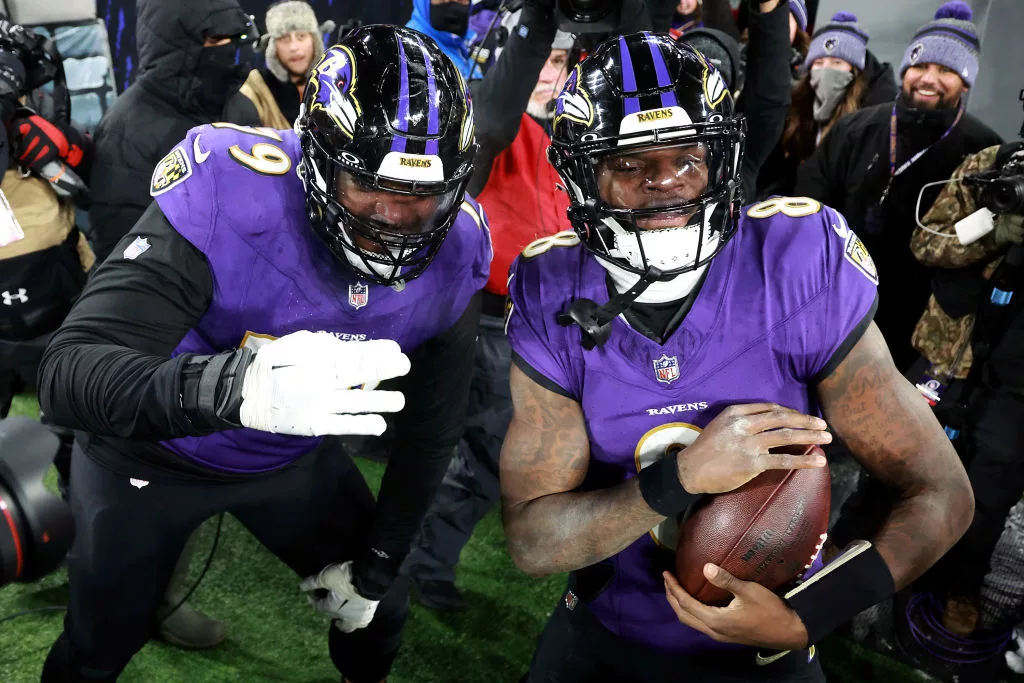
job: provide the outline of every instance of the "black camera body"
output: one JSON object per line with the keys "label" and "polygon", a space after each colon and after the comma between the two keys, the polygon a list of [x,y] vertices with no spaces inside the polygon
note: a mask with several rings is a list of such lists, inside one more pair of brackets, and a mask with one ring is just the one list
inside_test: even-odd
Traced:
{"label": "black camera body", "polygon": [[1024,215],[1024,140],[1002,146],[997,154],[993,169],[988,171],[964,178],[964,184],[979,190],[978,203],[995,214],[1015,214]]}
{"label": "black camera body", "polygon": [[622,7],[622,0],[556,0],[556,20],[558,28],[563,31],[577,35],[586,34],[609,34],[614,33],[620,22]]}

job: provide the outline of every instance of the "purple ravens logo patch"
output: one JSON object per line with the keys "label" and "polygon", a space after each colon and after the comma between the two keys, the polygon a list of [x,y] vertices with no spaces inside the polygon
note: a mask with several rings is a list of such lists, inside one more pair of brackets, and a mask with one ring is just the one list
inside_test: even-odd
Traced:
{"label": "purple ravens logo patch", "polygon": [[834,51],[838,44],[838,38],[830,37],[824,41],[823,46],[824,51],[828,54],[830,54]]}
{"label": "purple ravens logo patch", "polygon": [[323,109],[335,122],[350,139],[354,136],[355,124],[361,113],[360,106],[355,96],[356,80],[356,70],[354,56],[348,47],[336,45],[328,49],[314,67],[311,74],[310,85],[314,90],[311,110]]}
{"label": "purple ravens logo patch", "polygon": [[914,64],[919,60],[924,50],[923,44],[919,43],[912,47],[909,58],[910,62]]}

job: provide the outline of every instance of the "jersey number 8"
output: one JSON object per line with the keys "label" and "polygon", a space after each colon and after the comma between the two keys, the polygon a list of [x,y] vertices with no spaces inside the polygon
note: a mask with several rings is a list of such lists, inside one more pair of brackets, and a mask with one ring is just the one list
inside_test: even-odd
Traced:
{"label": "jersey number 8", "polygon": [[812,215],[819,212],[822,208],[821,202],[805,197],[783,197],[772,197],[749,208],[747,214],[750,218],[763,219],[773,216],[780,212],[787,217],[798,218]]}

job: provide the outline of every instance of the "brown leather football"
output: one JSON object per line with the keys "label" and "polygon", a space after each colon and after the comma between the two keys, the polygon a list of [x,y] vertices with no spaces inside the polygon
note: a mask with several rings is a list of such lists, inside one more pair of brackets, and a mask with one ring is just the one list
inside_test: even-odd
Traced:
{"label": "brown leather football", "polygon": [[[724,568],[739,579],[757,582],[773,590],[790,583],[808,567],[824,541],[830,513],[830,475],[828,465],[822,468],[790,470],[769,470],[734,491],[708,496],[681,526],[676,555],[676,578],[688,593],[706,604],[723,604],[729,600],[731,594],[708,583],[703,573],[703,566],[709,562]],[[818,446],[811,446],[805,451],[809,454],[824,454]]]}

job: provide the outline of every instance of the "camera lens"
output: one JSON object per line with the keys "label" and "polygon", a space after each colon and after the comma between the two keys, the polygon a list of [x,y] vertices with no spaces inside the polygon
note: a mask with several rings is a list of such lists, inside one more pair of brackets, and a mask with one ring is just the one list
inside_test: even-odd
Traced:
{"label": "camera lens", "polygon": [[981,196],[981,203],[994,213],[999,214],[1019,214],[1024,213],[1024,176],[1010,176],[997,179]]}

